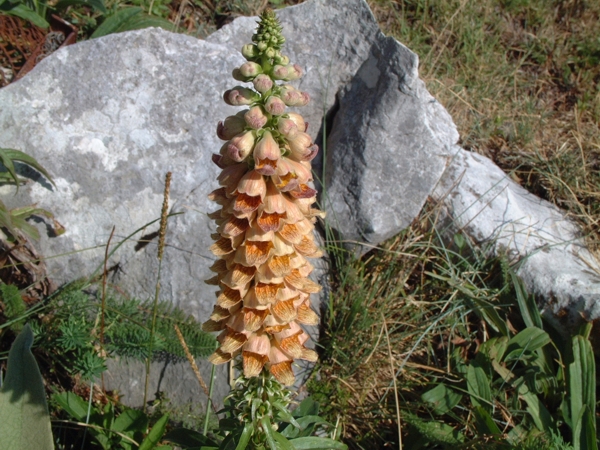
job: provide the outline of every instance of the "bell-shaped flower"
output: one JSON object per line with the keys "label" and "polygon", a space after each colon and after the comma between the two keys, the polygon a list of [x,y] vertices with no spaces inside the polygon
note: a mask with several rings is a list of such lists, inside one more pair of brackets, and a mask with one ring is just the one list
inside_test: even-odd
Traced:
{"label": "bell-shaped flower", "polygon": [[244,376],[248,378],[259,375],[264,365],[268,362],[271,346],[269,337],[266,334],[262,333],[253,335],[244,345],[242,353],[243,363],[243,368]]}
{"label": "bell-shaped flower", "polygon": [[281,151],[279,146],[269,131],[266,131],[260,141],[255,146],[253,155],[255,163],[255,170],[262,175],[270,176],[274,174],[277,166],[277,163],[281,157]]}

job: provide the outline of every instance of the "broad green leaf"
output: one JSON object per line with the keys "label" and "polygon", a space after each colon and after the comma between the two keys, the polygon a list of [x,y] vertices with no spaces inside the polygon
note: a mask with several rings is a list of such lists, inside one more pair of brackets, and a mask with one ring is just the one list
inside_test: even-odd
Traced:
{"label": "broad green leaf", "polygon": [[[26,226],[31,226],[25,221],[33,215],[48,218],[52,223],[52,227],[56,236],[64,235],[65,229],[59,222],[54,219],[54,215],[50,212],[42,208],[38,208],[34,206],[25,206],[27,207],[15,208],[10,211],[11,216],[14,227],[20,229],[27,234]],[[37,239],[39,239],[39,234],[36,227],[35,230],[34,236],[38,236]]]}
{"label": "broad green leaf", "polygon": [[340,442],[328,438],[312,437],[303,437],[295,439],[289,441],[293,449],[298,450],[347,450],[348,447],[344,444]]}
{"label": "broad green leaf", "polygon": [[13,161],[10,157],[8,153],[11,150],[2,148],[0,150],[0,161],[5,167],[13,183],[17,185],[18,189],[19,182],[14,166]]}
{"label": "broad green leaf", "polygon": [[496,361],[493,361],[492,364],[495,370],[504,381],[517,389],[519,397],[523,399],[527,404],[527,410],[539,431],[548,432],[554,428],[552,417],[547,409],[542,402],[538,395],[529,391],[526,383],[519,383],[520,378],[518,378],[508,369]]}
{"label": "broad green leaf", "polygon": [[577,419],[577,424],[573,432],[574,436],[573,443],[575,449],[588,450],[596,450],[598,449],[596,437],[596,427],[594,414],[588,409],[587,405],[584,405],[580,415]]}
{"label": "broad green leaf", "polygon": [[[575,448],[579,448],[579,439],[581,434],[575,431],[585,428],[581,421],[586,420],[584,410],[595,411],[595,406],[596,400],[595,393],[596,385],[595,380],[596,376],[594,356],[590,341],[582,336],[577,335],[572,338],[572,345],[573,361],[569,366],[569,393],[572,425],[574,432]],[[583,435],[589,431],[586,428]]]}
{"label": "broad green leaf", "polygon": [[207,437],[196,431],[183,428],[176,428],[167,433],[163,438],[164,440],[185,448],[190,447],[210,446],[217,447],[219,445]]}
{"label": "broad green leaf", "polygon": [[267,439],[267,443],[272,450],[289,450],[281,446],[280,442],[278,446],[275,440],[275,432],[271,426],[271,422],[268,417],[263,417],[260,421],[260,423]]}
{"label": "broad green leaf", "polygon": [[143,9],[139,7],[127,7],[119,10],[115,13],[107,17],[104,21],[95,31],[91,36],[92,39],[100,37],[121,31],[120,28],[135,16],[142,13]]}
{"label": "broad green leaf", "polygon": [[448,445],[456,445],[461,444],[464,440],[464,436],[461,432],[442,422],[418,419],[417,417],[408,415],[410,416],[405,417],[406,421],[412,425],[421,436],[428,441],[434,443]]}
{"label": "broad green leaf", "polygon": [[305,416],[317,416],[319,412],[319,403],[313,400],[310,396],[302,401],[298,407],[293,411],[293,417],[297,418]]}
{"label": "broad green leaf", "polygon": [[144,13],[134,16],[120,27],[119,32],[136,30],[151,27],[156,27],[165,29],[168,31],[174,31],[175,27],[173,23],[161,17],[151,15]]}
{"label": "broad green leaf", "polygon": [[431,404],[437,414],[444,414],[453,409],[462,399],[462,395],[443,384],[439,384],[435,387],[421,395],[423,401]]}
{"label": "broad green leaf", "polygon": [[249,423],[246,423],[238,441],[238,443],[235,449],[236,450],[245,450],[252,436],[254,431],[254,427],[252,422],[247,422]]}
{"label": "broad green leaf", "polygon": [[477,405],[473,410],[473,415],[474,413],[476,427],[478,431],[481,435],[502,435],[501,431],[493,420],[490,414],[483,408]]}
{"label": "broad green leaf", "polygon": [[88,6],[92,7],[96,11],[100,12],[105,15],[109,12],[107,10],[103,0],[59,0],[54,7],[58,10],[62,10],[67,8],[69,6]]}
{"label": "broad green leaf", "polygon": [[281,434],[276,431],[272,430],[271,429],[270,434],[272,434],[273,440],[275,441],[277,450],[294,450],[294,448],[289,440]]}
{"label": "broad green leaf", "polygon": [[493,338],[483,343],[480,347],[479,351],[485,354],[491,360],[501,360],[506,350],[509,340],[507,336],[502,336],[497,338]]}
{"label": "broad green leaf", "polygon": [[10,213],[7,209],[4,203],[0,199],[0,227],[5,227],[14,238],[16,231],[12,222],[12,217]]}
{"label": "broad green leaf", "polygon": [[296,427],[301,428],[299,424],[286,407],[285,407],[278,402],[272,402],[272,407],[278,411],[279,413],[279,419],[290,423]]}
{"label": "broad green leaf", "polygon": [[148,416],[142,411],[130,408],[126,408],[115,420],[113,424],[112,430],[124,433],[140,432],[145,433],[148,426]]}
{"label": "broad green leaf", "polygon": [[517,334],[517,335],[510,339],[507,346],[505,359],[518,359],[525,351],[529,352],[533,352],[550,343],[551,339],[547,333],[541,329],[536,327],[528,327]]}
{"label": "broad green leaf", "polygon": [[154,449],[165,433],[166,427],[168,423],[169,414],[165,414],[156,422],[152,428],[149,433],[139,446],[139,450],[149,450]]}
{"label": "broad green leaf", "polygon": [[45,29],[49,28],[49,23],[45,19],[30,8],[24,4],[19,4],[14,6],[9,9],[4,11],[6,14],[16,16],[26,20],[39,27]]}
{"label": "broad green leaf", "polygon": [[84,421],[87,415],[88,409],[88,403],[84,401],[81,397],[71,392],[62,392],[64,393],[54,394],[52,397],[53,401],[55,402],[65,411],[72,417],[78,421]]}
{"label": "broad green leaf", "polygon": [[480,406],[490,411],[492,407],[492,394],[489,380],[484,370],[480,367],[470,364],[467,370],[466,378],[468,391],[471,397],[471,401],[474,406]]}
{"label": "broad green leaf", "polygon": [[108,16],[104,22],[100,25],[92,35],[91,38],[95,38],[115,33],[140,29],[151,27],[160,27],[172,31],[174,27],[172,23],[164,19],[144,13],[142,9],[138,7],[129,7],[117,11],[115,14]]}
{"label": "broad green leaf", "polygon": [[300,430],[292,424],[288,424],[282,431],[281,434],[287,438],[291,438],[296,437],[300,435],[305,436],[310,436],[309,431],[312,431],[315,425],[320,425],[331,426],[331,424],[319,416],[304,416],[296,419],[299,426],[300,426]]}
{"label": "broad green leaf", "polygon": [[13,149],[4,148],[0,148],[0,160],[11,173],[18,188],[18,181],[16,177],[16,173],[14,171],[14,165],[12,170],[7,166],[6,162],[10,160],[11,166],[15,160],[26,164],[42,174],[54,185],[55,185],[53,180],[47,171],[38,163],[36,159],[25,153],[21,151]]}
{"label": "broad green leaf", "polygon": [[38,366],[33,355],[30,350],[34,337],[30,327],[26,325],[15,340],[9,352],[7,372],[0,393],[0,447],[4,450],[50,450],[54,449],[50,420],[46,400],[44,385]]}

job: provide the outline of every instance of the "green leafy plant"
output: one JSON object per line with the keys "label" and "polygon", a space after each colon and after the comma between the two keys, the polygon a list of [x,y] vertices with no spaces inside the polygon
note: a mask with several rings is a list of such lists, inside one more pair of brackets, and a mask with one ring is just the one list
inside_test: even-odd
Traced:
{"label": "green leafy plant", "polygon": [[[228,398],[226,407],[224,409],[225,417],[220,420],[219,427],[211,437],[189,429],[177,428],[164,435],[164,440],[189,450],[201,448],[206,450],[245,449],[266,448],[288,450],[296,449],[329,450],[344,450],[348,447],[334,439],[323,437],[333,431],[332,436],[336,436],[335,427],[319,416],[319,404],[309,397],[305,399],[290,413],[287,408],[289,400],[279,397],[279,387],[270,385],[277,381],[266,375],[254,379],[255,383],[261,384],[264,388],[262,399],[253,397],[256,391],[243,380],[238,380],[237,388]],[[260,437],[258,433],[264,433],[265,437]],[[273,416],[268,417],[267,412]]]}
{"label": "green leafy plant", "polygon": [[[70,437],[76,441],[81,440],[83,446],[86,442],[86,436],[103,449],[108,450],[116,449],[131,450],[135,449],[150,450],[156,447],[159,441],[165,433],[169,415],[160,416],[149,429],[150,418],[142,411],[126,407],[116,407],[112,402],[108,402],[104,407],[97,407],[72,392],[63,392],[52,395],[52,402],[79,424],[85,424],[78,429],[78,438]],[[160,446],[161,449],[172,449],[168,446]]]}
{"label": "green leafy plant", "polygon": [[[64,234],[64,229],[59,223],[54,220],[53,214],[46,210],[30,206],[22,207],[9,210],[4,203],[0,199],[0,225],[6,232],[7,238],[10,242],[14,242],[18,240],[20,236],[20,232],[30,238],[39,239],[39,234],[36,228],[25,221],[32,216],[41,216],[51,220],[56,235]],[[17,174],[15,163],[21,163],[34,169],[45,177],[53,184],[55,184],[48,173],[34,158],[19,150],[4,148],[0,148],[0,160],[3,170],[0,170],[0,183],[16,185],[17,189],[25,180]]]}
{"label": "green leafy plant", "polygon": [[110,292],[105,299],[104,322],[104,341],[102,352],[99,352],[99,328],[102,305],[98,292],[84,290],[87,283],[82,281],[65,287],[50,299],[44,309],[45,320],[32,322],[36,337],[36,346],[47,354],[56,370],[88,380],[96,379],[105,369],[105,357],[111,355],[132,358],[143,362],[148,356],[153,360],[161,360],[167,358],[184,361],[185,356],[174,329],[174,324],[180,328],[191,354],[195,357],[206,357],[215,349],[215,338],[201,330],[195,319],[167,302],[158,302],[156,327],[150,352],[149,340],[152,321],[152,302],[118,296]]}
{"label": "green leafy plant", "polygon": [[89,7],[98,12],[105,14],[107,11],[103,0],[61,0],[50,7],[47,1],[39,0],[0,0],[0,14],[16,16],[26,20],[39,27],[46,29],[50,27],[49,20],[49,14],[63,10],[73,5]]}
{"label": "green leafy plant", "polygon": [[[539,436],[570,435],[573,448],[596,448],[596,426],[593,414],[596,405],[595,390],[595,365],[593,352],[588,337],[591,324],[584,327],[581,334],[565,340],[554,330],[545,331],[542,319],[532,296],[526,294],[521,281],[513,274],[520,314],[526,326],[520,332],[508,331],[508,327],[498,328],[498,335],[487,340],[481,344],[474,358],[465,361],[458,348],[451,353],[454,378],[451,383],[440,381],[433,388],[422,395],[422,400],[431,405],[433,415],[449,415],[456,418],[455,409],[461,407],[472,410],[471,419],[461,424],[475,436],[486,437],[516,445]],[[507,413],[511,416],[511,426],[504,425]],[[492,328],[495,324],[489,317],[485,319]],[[507,317],[500,319],[508,324]]]}

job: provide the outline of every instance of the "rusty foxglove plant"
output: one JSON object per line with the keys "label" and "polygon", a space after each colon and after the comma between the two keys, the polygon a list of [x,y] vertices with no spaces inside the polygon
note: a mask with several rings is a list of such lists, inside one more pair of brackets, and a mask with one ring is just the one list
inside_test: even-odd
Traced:
{"label": "rusty foxglove plant", "polygon": [[283,385],[292,385],[295,379],[291,364],[297,359],[316,361],[318,354],[305,346],[308,336],[300,325],[317,325],[318,316],[311,308],[310,295],[319,291],[321,287],[308,278],[313,268],[307,258],[319,258],[322,254],[312,237],[316,218],[324,213],[311,207],[316,200],[316,191],[309,186],[312,180],[311,161],[319,150],[306,131],[307,125],[302,117],[288,108],[307,105],[310,96],[287,83],[302,77],[302,69],[280,52],[285,40],[281,33],[282,29],[274,13],[268,10],[261,15],[258,28],[252,39],[253,43],[243,46],[242,53],[247,61],[233,71],[233,77],[240,82],[251,83],[249,87],[237,86],[223,93],[226,104],[248,107],[217,125],[217,135],[225,142],[212,161],[222,169],[218,179],[220,187],[211,193],[209,197],[221,207],[210,215],[216,222],[217,229],[211,251],[218,259],[210,269],[217,274],[206,283],[218,286],[217,301],[210,319],[203,326],[204,331],[220,331],[218,348],[209,360],[215,364],[227,363],[240,355],[245,379],[260,376],[266,370]]}

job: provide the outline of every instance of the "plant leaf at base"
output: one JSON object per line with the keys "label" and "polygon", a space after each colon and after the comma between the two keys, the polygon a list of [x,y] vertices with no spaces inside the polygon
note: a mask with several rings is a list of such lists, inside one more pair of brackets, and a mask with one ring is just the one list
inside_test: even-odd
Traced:
{"label": "plant leaf at base", "polygon": [[27,324],[14,342],[9,353],[7,373],[0,394],[0,447],[4,450],[54,450],[53,440],[43,381],[38,367],[34,357],[30,350],[33,340],[33,333]]}
{"label": "plant leaf at base", "polygon": [[150,450],[156,447],[156,446],[162,437],[165,433],[166,427],[168,423],[169,414],[165,414],[158,420],[152,428],[149,433],[139,446],[139,450]]}
{"label": "plant leaf at base", "polygon": [[423,401],[431,404],[436,414],[444,414],[454,408],[462,400],[462,395],[457,393],[452,389],[443,384],[439,384],[434,388],[424,393],[421,397]]}

